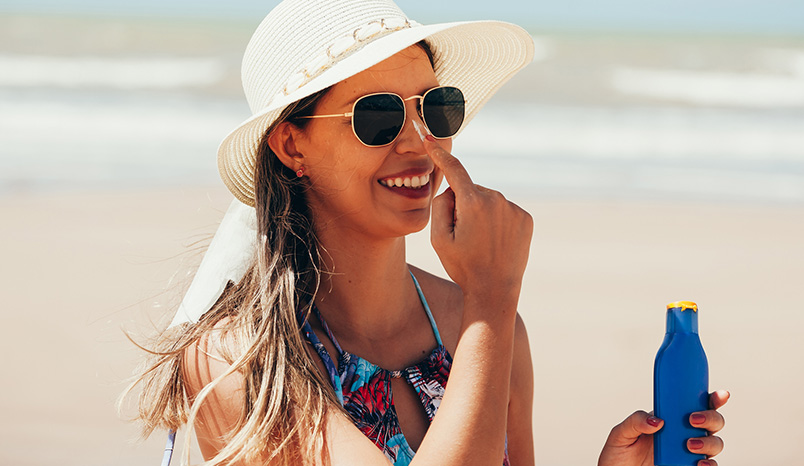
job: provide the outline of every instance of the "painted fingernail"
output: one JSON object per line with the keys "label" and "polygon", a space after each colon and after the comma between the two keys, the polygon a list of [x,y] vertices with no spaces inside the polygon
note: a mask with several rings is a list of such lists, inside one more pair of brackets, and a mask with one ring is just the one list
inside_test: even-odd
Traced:
{"label": "painted fingernail", "polygon": [[649,416],[646,421],[650,425],[654,427],[658,427],[661,423],[661,419],[658,418],[654,416]]}
{"label": "painted fingernail", "polygon": [[424,138],[431,142],[435,142],[437,140],[431,135],[429,134]]}
{"label": "painted fingernail", "polygon": [[688,441],[688,445],[691,450],[698,450],[704,447],[704,442],[701,440],[697,439],[691,439]]}
{"label": "painted fingernail", "polygon": [[691,423],[696,425],[703,424],[706,420],[706,416],[702,414],[692,414],[691,417]]}

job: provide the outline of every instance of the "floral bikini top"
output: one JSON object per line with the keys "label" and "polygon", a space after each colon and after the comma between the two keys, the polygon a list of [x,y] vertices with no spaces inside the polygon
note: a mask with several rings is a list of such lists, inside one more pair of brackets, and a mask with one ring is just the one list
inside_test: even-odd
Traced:
{"label": "floral bikini top", "polygon": [[[395,466],[408,466],[415,454],[402,433],[394,404],[391,382],[392,378],[402,378],[414,388],[431,423],[441,402],[449,375],[452,359],[442,342],[434,319],[417,280],[411,273],[417,291],[432,328],[437,344],[428,357],[413,366],[401,370],[393,371],[382,368],[360,357],[343,350],[316,307],[311,308],[338,352],[335,362],[312,329],[308,321],[302,321],[302,333],[314,347],[323,361],[337,398],[358,429],[376,445]],[[502,465],[509,466],[507,447]]]}

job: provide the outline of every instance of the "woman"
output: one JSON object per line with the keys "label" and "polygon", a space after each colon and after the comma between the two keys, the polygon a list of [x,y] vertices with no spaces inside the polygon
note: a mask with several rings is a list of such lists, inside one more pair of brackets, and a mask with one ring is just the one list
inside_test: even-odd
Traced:
{"label": "woman", "polygon": [[[161,336],[157,361],[145,372],[141,411],[148,433],[158,426],[176,429],[186,423],[194,428],[204,457],[211,464],[455,465],[533,464],[532,414],[533,376],[526,330],[516,310],[533,227],[531,216],[496,192],[475,184],[451,152],[451,139],[501,84],[533,58],[533,40],[518,27],[497,21],[423,26],[410,22],[390,0],[285,0],[270,13],[255,33],[244,57],[244,88],[255,115],[227,137],[219,149],[219,167],[226,185],[241,202],[255,207],[243,222],[232,216],[222,226],[198,275],[219,274],[217,285],[191,288],[189,295],[211,290],[213,305],[182,305],[173,326]],[[599,460],[602,465],[652,465],[651,434],[661,428],[662,421],[638,411],[613,430]],[[432,243],[453,283],[415,268],[405,263],[405,236],[424,228],[432,217]],[[256,213],[255,254],[227,234]],[[690,418],[711,433],[723,426],[722,417],[714,409]],[[723,446],[718,437],[708,436],[688,444],[701,454],[716,455]],[[725,402],[725,395],[712,396],[713,409]],[[444,178],[451,188],[435,197]],[[228,272],[242,266],[246,257],[245,273]]]}

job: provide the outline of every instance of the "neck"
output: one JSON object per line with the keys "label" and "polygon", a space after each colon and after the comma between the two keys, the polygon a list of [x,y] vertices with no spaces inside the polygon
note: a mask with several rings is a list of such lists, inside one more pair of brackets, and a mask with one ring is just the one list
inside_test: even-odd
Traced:
{"label": "neck", "polygon": [[412,309],[419,306],[419,299],[412,284],[405,258],[405,237],[386,239],[373,239],[352,231],[345,236],[340,231],[318,231],[319,241],[323,252],[322,278],[315,302],[324,318],[340,339],[354,338],[366,341],[381,339],[398,333],[410,319]]}

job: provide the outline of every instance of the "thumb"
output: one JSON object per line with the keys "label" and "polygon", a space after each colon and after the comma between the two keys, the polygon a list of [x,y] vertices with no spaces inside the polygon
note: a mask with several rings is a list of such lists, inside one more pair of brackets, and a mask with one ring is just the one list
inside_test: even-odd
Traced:
{"label": "thumb", "polygon": [[606,442],[608,446],[629,446],[635,443],[642,434],[652,434],[660,430],[663,425],[664,421],[644,411],[636,411],[622,422],[613,428]]}
{"label": "thumb", "polygon": [[455,193],[451,188],[447,188],[443,193],[434,198],[432,205],[431,242],[436,247],[437,242],[441,239],[454,237],[455,221]]}

